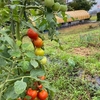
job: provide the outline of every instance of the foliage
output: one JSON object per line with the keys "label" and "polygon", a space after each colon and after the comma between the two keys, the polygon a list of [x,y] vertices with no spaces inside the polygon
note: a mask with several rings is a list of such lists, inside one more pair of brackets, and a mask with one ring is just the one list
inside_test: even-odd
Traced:
{"label": "foliage", "polygon": [[[55,29],[59,26],[57,25],[55,15],[59,15],[65,19],[65,12],[60,10],[59,11],[55,11],[54,12],[53,7],[49,7],[44,2],[40,2],[37,0],[0,0],[0,70],[0,100],[12,100],[28,98],[33,99],[33,98],[26,94],[27,89],[31,88],[36,90],[39,94],[42,89],[38,88],[38,85],[43,85],[43,89],[44,89],[51,93],[55,91],[55,89],[51,87],[49,82],[45,80],[41,79],[41,76],[45,76],[45,67],[41,62],[42,58],[45,56],[44,53],[44,46],[39,44],[39,48],[38,48],[36,44],[38,42],[34,42],[37,37],[41,38],[42,43],[43,42],[43,38],[42,34],[43,34],[45,30],[48,30],[48,34],[50,39],[59,42],[59,40],[57,36],[59,32]],[[29,34],[28,33],[28,29],[31,28],[32,35],[35,32],[35,38],[30,38]],[[25,36],[29,35],[28,39],[29,41],[28,43],[26,39],[24,42]],[[49,100],[53,99],[49,96],[52,94],[49,94],[48,100]],[[50,0],[47,2],[51,2]],[[38,49],[36,52],[37,47]],[[45,62],[43,63],[46,63],[46,59]]]}
{"label": "foliage", "polygon": [[100,13],[97,13],[97,21],[100,21]]}
{"label": "foliage", "polygon": [[[96,28],[89,29],[87,30],[83,27],[87,25],[86,24],[84,25],[74,26],[66,29],[66,31],[64,31],[65,29],[62,30],[62,34],[59,35],[60,39],[62,43],[63,50],[59,50],[61,49],[57,48],[58,44],[54,41],[50,43],[49,39],[48,41],[47,39],[45,43],[46,47],[46,53],[48,56],[49,60],[48,64],[46,68],[47,77],[51,82],[52,86],[54,86],[57,88],[57,92],[55,95],[55,96],[54,100],[75,100],[79,99],[84,100],[99,100],[100,96],[100,74],[100,61],[99,63],[100,57],[100,47],[94,46],[96,47],[91,46],[91,44],[88,48],[85,44],[86,41],[84,40],[82,44],[81,40],[80,35],[84,38],[83,36],[88,36],[88,34],[91,34],[91,36],[93,35],[92,39],[99,38],[98,35],[100,34],[99,29],[100,31],[100,27]],[[83,53],[84,54],[87,52],[86,49],[90,50],[91,53],[88,55],[82,55],[82,50],[83,49],[77,49],[76,53],[75,51],[74,53],[75,48],[86,48],[85,49]],[[69,31],[74,29],[73,33]],[[85,29],[85,30],[82,30],[82,28]],[[57,50],[54,49],[56,48]],[[80,31],[79,29],[80,27]],[[92,24],[93,26],[93,23]]]}
{"label": "foliage", "polygon": [[95,0],[72,0],[74,1],[68,4],[69,8],[71,7],[72,8],[68,10],[74,9],[72,10],[87,10],[87,11],[95,4],[96,4]]}

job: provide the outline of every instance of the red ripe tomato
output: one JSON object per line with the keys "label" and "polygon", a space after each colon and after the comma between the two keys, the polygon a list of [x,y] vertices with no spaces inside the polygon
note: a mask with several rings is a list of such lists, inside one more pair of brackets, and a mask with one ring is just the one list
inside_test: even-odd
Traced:
{"label": "red ripe tomato", "polygon": [[36,46],[38,48],[39,48],[43,46],[43,40],[42,39],[38,37],[36,40],[32,40],[32,41],[35,47]]}
{"label": "red ripe tomato", "polygon": [[37,86],[39,88],[37,89],[42,89],[43,85],[41,84]]}
{"label": "red ripe tomato", "polygon": [[38,93],[38,98],[41,100],[45,100],[48,96],[48,95],[47,91],[43,90],[42,91]]}
{"label": "red ripe tomato", "polygon": [[29,38],[34,39],[34,40],[38,38],[38,35],[35,31],[30,28],[29,28],[27,32],[27,36],[28,34]]}
{"label": "red ripe tomato", "polygon": [[33,98],[31,99],[35,99],[37,96],[37,91],[35,90],[31,90],[33,89],[29,88],[26,93],[28,95],[31,97]]}

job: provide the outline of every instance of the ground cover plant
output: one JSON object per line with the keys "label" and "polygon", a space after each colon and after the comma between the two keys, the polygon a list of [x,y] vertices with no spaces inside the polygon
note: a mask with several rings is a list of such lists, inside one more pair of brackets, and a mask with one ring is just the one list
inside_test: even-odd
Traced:
{"label": "ground cover plant", "polygon": [[[61,32],[61,34],[59,36],[63,50],[57,48],[59,46],[55,41],[51,42],[48,40],[47,39],[45,43],[46,47],[46,51],[45,51],[47,55],[46,55],[48,58],[48,65],[46,65],[46,69],[47,77],[51,82],[52,86],[55,86],[57,90],[57,92],[55,95],[53,100],[99,100],[100,98],[100,51],[100,47],[96,44],[99,44],[100,42],[99,38],[100,32],[99,33],[100,27],[99,28],[97,23],[96,25],[98,26],[92,29],[88,28],[89,25],[87,24],[85,25],[75,26],[65,29],[60,30]],[[70,32],[73,28],[74,31],[70,33]],[[88,30],[86,31],[85,29],[83,33],[83,30],[85,28]],[[89,45],[89,44],[93,44],[94,45]],[[86,27],[87,25],[87,29]],[[89,37],[89,41],[88,39]],[[92,24],[93,26],[93,23]],[[79,29],[80,28],[82,29]]]}

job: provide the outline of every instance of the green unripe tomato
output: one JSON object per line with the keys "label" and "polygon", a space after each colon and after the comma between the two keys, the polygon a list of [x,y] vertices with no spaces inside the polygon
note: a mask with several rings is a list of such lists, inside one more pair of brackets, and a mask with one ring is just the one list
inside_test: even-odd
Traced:
{"label": "green unripe tomato", "polygon": [[63,12],[67,11],[67,5],[61,5],[60,10],[60,11],[64,11]]}
{"label": "green unripe tomato", "polygon": [[53,9],[55,11],[59,11],[61,6],[60,5],[57,1],[55,4],[54,2]]}
{"label": "green unripe tomato", "polygon": [[45,57],[43,57],[40,62],[43,66],[44,65],[47,63],[47,58]]}
{"label": "green unripe tomato", "polygon": [[47,7],[52,7],[54,4],[54,0],[44,0],[44,5]]}

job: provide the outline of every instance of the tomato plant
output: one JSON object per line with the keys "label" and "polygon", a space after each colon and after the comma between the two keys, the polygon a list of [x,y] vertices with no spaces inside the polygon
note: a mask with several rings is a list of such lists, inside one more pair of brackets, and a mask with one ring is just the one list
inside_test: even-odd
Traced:
{"label": "tomato plant", "polygon": [[[0,54],[0,100],[13,100],[22,99],[27,100],[37,98],[38,90],[39,92],[39,97],[43,98],[41,95],[42,93],[46,96],[43,97],[46,98],[48,97],[48,100],[52,99],[52,96],[48,96],[49,91],[50,91],[54,92],[55,90],[50,85],[48,81],[43,79],[41,76],[46,76],[44,64],[46,64],[47,60],[45,53],[45,47],[43,44],[43,40],[42,36],[46,29],[48,32],[49,39],[59,42],[59,40],[57,36],[59,32],[55,29],[59,26],[57,25],[55,15],[59,15],[60,14],[65,20],[64,12],[59,11],[59,12],[52,9],[52,8],[54,4],[54,0],[42,0],[41,2],[38,0],[1,0],[0,3]],[[33,85],[35,82],[38,83],[37,86]],[[37,11],[43,12],[38,14],[37,14]],[[45,91],[41,91],[44,89],[45,89]],[[44,84],[48,84],[48,85],[44,85]],[[42,88],[43,85],[43,89]]]}

